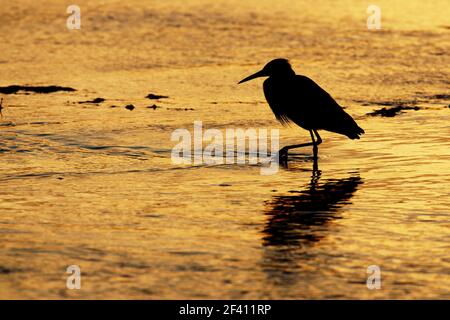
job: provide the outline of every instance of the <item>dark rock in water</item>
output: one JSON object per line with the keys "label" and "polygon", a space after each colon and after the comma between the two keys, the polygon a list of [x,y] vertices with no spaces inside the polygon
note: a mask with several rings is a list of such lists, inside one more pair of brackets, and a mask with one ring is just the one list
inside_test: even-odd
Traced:
{"label": "dark rock in water", "polygon": [[368,101],[358,100],[354,100],[355,102],[360,103],[365,106],[375,105],[376,106],[387,106],[391,107],[404,106],[413,106],[420,102],[415,99],[413,100],[402,100],[382,101]]}
{"label": "dark rock in water", "polygon": [[445,100],[450,100],[450,95],[448,94],[438,94],[434,95],[428,96],[426,97],[432,99]]}
{"label": "dark rock in water", "polygon": [[154,110],[158,108],[162,108],[161,107],[154,104],[150,106],[148,106],[146,107]]}
{"label": "dark rock in water", "polygon": [[6,267],[0,266],[0,274],[9,274],[14,272],[14,270]]}
{"label": "dark rock in water", "polygon": [[98,104],[103,102],[106,100],[103,98],[97,98],[96,99],[85,101],[81,101],[77,103],[81,104]]}
{"label": "dark rock in water", "polygon": [[0,87],[0,93],[7,94],[14,94],[20,91],[27,92],[41,93],[45,94],[50,93],[62,91],[66,92],[70,92],[77,91],[74,89],[69,87],[55,86],[54,85],[50,86],[29,86],[13,85],[12,85],[4,87]]}
{"label": "dark rock in water", "polygon": [[160,99],[169,98],[168,96],[153,94],[151,93],[147,95],[146,98],[156,100]]}
{"label": "dark rock in water", "polygon": [[420,107],[415,106],[411,107],[405,106],[396,106],[398,107],[389,108],[383,107],[383,108],[370,113],[367,113],[367,115],[372,116],[392,117],[396,116],[397,114],[401,113],[405,110],[416,110],[414,111],[420,110]]}
{"label": "dark rock in water", "polygon": [[219,186],[223,187],[227,187],[232,185],[227,183],[226,183],[223,183],[219,184]]}
{"label": "dark rock in water", "polygon": [[131,111],[135,109],[135,106],[131,104],[128,104],[130,105],[125,106],[126,109]]}
{"label": "dark rock in water", "polygon": [[168,110],[183,111],[192,111],[196,110],[192,108],[187,108],[188,107],[184,108],[167,108]]}

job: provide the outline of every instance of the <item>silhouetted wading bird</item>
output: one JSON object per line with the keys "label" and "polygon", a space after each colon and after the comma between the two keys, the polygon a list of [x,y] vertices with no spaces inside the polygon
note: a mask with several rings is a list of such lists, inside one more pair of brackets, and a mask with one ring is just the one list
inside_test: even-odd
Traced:
{"label": "silhouetted wading bird", "polygon": [[359,139],[359,135],[363,134],[364,130],[360,128],[350,115],[346,113],[343,109],[328,93],[312,80],[305,76],[301,75],[296,75],[288,60],[282,58],[273,60],[266,64],[262,70],[240,81],[239,84],[259,77],[269,77],[264,82],[264,93],[267,101],[277,119],[284,125],[286,125],[292,122],[309,131],[313,142],[286,146],[279,150],[280,162],[287,163],[288,150],[308,146],[313,146],[314,160],[317,164],[318,145],[323,141],[316,130],[325,130],[345,135],[351,139]]}

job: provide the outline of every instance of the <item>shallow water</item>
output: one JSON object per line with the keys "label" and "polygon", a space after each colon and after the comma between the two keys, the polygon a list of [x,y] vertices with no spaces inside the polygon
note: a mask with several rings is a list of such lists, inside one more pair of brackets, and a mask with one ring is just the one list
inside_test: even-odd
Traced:
{"label": "shallow water", "polygon": [[[312,6],[305,1],[200,1],[80,1],[82,30],[67,31],[65,7],[56,1],[29,1],[2,2],[1,24],[0,87],[15,84],[70,86],[77,92],[3,95],[3,117],[0,123],[0,298],[243,298],[448,298],[450,293],[449,217],[450,161],[449,123],[450,53],[449,2],[444,0],[426,4],[421,1],[377,1],[382,11],[382,31],[367,31],[366,1],[317,2]],[[257,128],[280,129],[282,145],[309,140],[308,132],[298,128],[284,128],[276,122],[263,97],[260,80],[237,86],[235,82],[260,69],[269,59],[281,56],[290,58],[295,70],[312,78],[335,97],[367,132],[358,142],[324,131],[319,153],[319,172],[313,172],[310,150],[299,150],[287,167],[270,176],[260,175],[260,165],[174,165],[171,161],[171,133],[177,128],[193,129],[193,122],[201,119],[205,128]],[[79,264],[82,274],[82,290],[66,290],[66,267]],[[382,289],[369,291],[366,285],[368,265],[379,265],[382,273]],[[419,106],[390,118],[366,115],[387,105]],[[149,100],[144,97],[149,93],[168,95],[169,99]],[[99,97],[107,99],[98,105],[77,103]],[[134,104],[134,111],[125,110],[124,105]],[[154,104],[162,108],[145,108]]]}

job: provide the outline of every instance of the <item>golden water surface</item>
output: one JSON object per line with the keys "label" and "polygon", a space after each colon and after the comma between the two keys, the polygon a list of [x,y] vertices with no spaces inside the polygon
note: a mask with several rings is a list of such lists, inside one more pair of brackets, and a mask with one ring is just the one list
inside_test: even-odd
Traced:
{"label": "golden water surface", "polygon": [[[367,1],[207,0],[179,1],[76,1],[81,10],[81,30],[66,29],[67,8],[73,1],[0,0],[0,85],[57,85],[73,87],[78,91],[47,94],[3,94],[3,117],[0,124],[0,298],[88,298],[199,299],[450,298],[450,141],[450,54],[450,1],[380,0],[382,30],[367,30]],[[193,129],[193,121],[202,121],[205,129],[253,128],[280,129],[281,144],[308,142],[309,133],[297,127],[284,128],[276,122],[264,99],[260,79],[238,86],[236,82],[259,69],[276,56],[289,58],[295,70],[314,79],[337,99],[367,132],[358,142],[324,131],[319,152],[319,171],[312,172],[311,149],[299,150],[287,167],[272,175],[260,175],[260,165],[173,165],[171,133],[177,128]],[[81,290],[66,289],[66,267],[75,264],[81,267]],[[374,110],[398,105],[417,106],[421,110],[408,110],[393,117],[368,116]],[[366,268],[372,264],[381,267],[381,290],[368,290]],[[99,97],[107,99],[98,105],[77,103]],[[144,98],[149,92],[168,96],[158,101]],[[123,107],[130,103],[136,107],[132,112]],[[161,108],[146,108],[154,104]]]}

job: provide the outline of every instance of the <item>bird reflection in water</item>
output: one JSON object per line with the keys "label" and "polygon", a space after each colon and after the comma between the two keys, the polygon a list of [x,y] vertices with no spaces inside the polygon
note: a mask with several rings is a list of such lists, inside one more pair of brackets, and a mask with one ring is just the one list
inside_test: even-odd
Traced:
{"label": "bird reflection in water", "polygon": [[333,221],[342,218],[342,213],[362,181],[358,174],[354,174],[347,178],[341,179],[331,179],[321,182],[321,171],[314,170],[310,183],[303,189],[290,191],[289,195],[274,196],[271,200],[267,201],[265,214],[269,217],[264,230],[263,245],[264,249],[263,262],[262,268],[273,280],[291,284],[295,282],[292,278],[297,276],[301,267],[301,262],[313,258],[311,248],[333,230]]}

